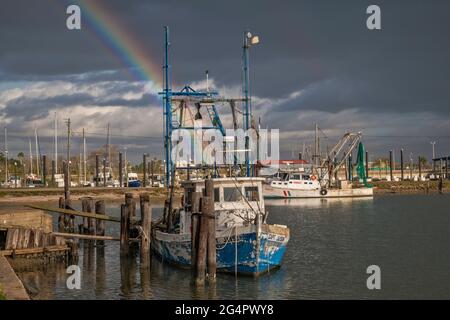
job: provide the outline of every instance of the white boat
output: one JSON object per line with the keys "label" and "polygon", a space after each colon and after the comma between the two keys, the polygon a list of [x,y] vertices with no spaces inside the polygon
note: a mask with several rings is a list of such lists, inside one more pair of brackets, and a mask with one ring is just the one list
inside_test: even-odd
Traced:
{"label": "white boat", "polygon": [[138,178],[138,177],[137,173],[129,172],[128,174],[127,172],[126,185],[128,187],[141,187],[141,182]]}
{"label": "white boat", "polygon": [[[113,177],[110,170],[107,167],[106,172],[106,183],[104,178],[103,167],[102,169],[98,175],[98,185],[99,187],[103,187],[105,185],[108,187],[120,187],[120,182],[117,180],[113,179]],[[96,177],[94,176],[91,181],[91,186],[94,187],[96,186]]]}
{"label": "white boat", "polygon": [[263,185],[263,190],[264,198],[322,198],[345,197],[369,197],[373,196],[373,188],[365,187],[354,187],[351,182],[343,181],[339,181],[339,187],[331,187],[323,186],[314,174],[302,173],[286,173],[282,178],[269,181],[269,183]]}

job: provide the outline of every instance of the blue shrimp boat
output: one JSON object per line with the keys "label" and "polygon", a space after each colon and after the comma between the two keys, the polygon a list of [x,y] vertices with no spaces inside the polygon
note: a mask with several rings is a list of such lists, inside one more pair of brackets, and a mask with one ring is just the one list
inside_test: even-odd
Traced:
{"label": "blue shrimp boat", "polygon": [[127,186],[129,187],[136,188],[141,187],[141,182],[138,178],[138,177],[137,173],[133,173],[131,172],[127,174]]}
{"label": "blue shrimp boat", "polygon": [[[262,189],[263,178],[244,177],[240,178],[221,178],[213,179],[214,185],[214,201],[216,233],[216,253],[217,271],[232,272],[238,274],[258,275],[281,266],[283,258],[289,238],[289,230],[286,225],[266,224],[267,214],[265,210]],[[183,204],[183,207],[179,209],[171,226],[163,223],[164,228],[156,226],[152,231],[152,250],[165,261],[183,267],[191,267],[191,213],[189,204]],[[184,199],[191,199],[190,192],[204,192],[204,180],[187,181],[182,184],[184,191]]]}

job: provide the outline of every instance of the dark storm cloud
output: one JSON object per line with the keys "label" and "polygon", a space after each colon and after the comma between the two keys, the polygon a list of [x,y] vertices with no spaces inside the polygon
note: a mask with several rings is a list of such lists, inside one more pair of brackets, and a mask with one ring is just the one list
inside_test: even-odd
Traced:
{"label": "dark storm cloud", "polygon": [[[162,61],[162,27],[167,24],[171,27],[173,73],[175,82],[183,84],[201,79],[208,68],[218,84],[235,84],[240,82],[241,35],[244,29],[249,28],[261,36],[261,45],[251,49],[252,86],[255,96],[278,97],[319,84],[315,90],[299,101],[298,108],[318,108],[330,110],[342,110],[350,106],[362,108],[368,111],[395,110],[447,112],[450,99],[446,89],[450,79],[450,44],[445,31],[450,29],[450,3],[446,1],[376,1],[382,10],[382,31],[370,31],[365,27],[366,9],[370,1],[225,1],[100,1],[141,43],[155,62]],[[117,70],[125,67],[111,56],[86,22],[81,32],[69,32],[65,27],[65,3],[50,1],[15,1],[3,1],[0,16],[0,69],[11,77],[22,77],[73,74],[101,70]]]}
{"label": "dark storm cloud", "polygon": [[[231,0],[227,1],[117,0],[94,0],[108,9],[141,45],[154,64],[162,64],[163,26],[170,25],[172,73],[176,87],[204,79],[204,72],[207,68],[218,87],[237,87],[241,80],[242,31],[248,28],[260,37],[262,43],[250,49],[251,83],[252,94],[267,101],[267,105],[259,106],[264,113],[264,121],[283,130],[297,127],[297,114],[317,111],[332,115],[344,114],[350,110],[356,110],[371,120],[371,114],[377,115],[374,119],[382,124],[386,118],[398,132],[408,130],[408,122],[403,118],[417,119],[416,114],[429,113],[442,122],[429,128],[443,132],[449,128],[450,110],[450,96],[448,88],[450,81],[450,42],[447,37],[450,26],[450,2],[445,0],[423,1],[350,0],[346,1],[245,1]],[[102,81],[135,81],[127,70],[130,66],[124,64],[113,55],[82,15],[82,31],[68,31],[65,26],[65,10],[69,2],[44,0],[37,1],[7,0],[2,2],[0,13],[0,89],[2,82],[41,81],[59,80],[100,86]],[[87,104],[139,107],[157,102],[157,97],[147,94],[140,99],[129,100],[116,96],[129,92],[128,88],[118,87],[114,97],[97,99],[70,92],[59,98],[39,101],[16,101],[16,106],[8,104],[3,113],[21,115],[28,118],[45,117],[46,108],[80,103]],[[366,7],[374,3],[381,7],[382,30],[370,31],[366,28]],[[340,118],[315,119],[308,114],[302,121],[325,122],[330,128],[346,125]],[[129,90],[143,91],[133,83]],[[287,99],[293,92],[300,92],[296,97]],[[286,101],[276,104],[270,103],[281,99]]]}

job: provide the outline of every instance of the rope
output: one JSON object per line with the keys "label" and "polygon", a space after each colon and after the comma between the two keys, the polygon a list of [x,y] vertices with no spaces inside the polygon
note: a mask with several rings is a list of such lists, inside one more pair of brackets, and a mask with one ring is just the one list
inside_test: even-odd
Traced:
{"label": "rope", "polygon": [[142,227],[143,226],[138,225],[135,227],[139,230],[139,234],[136,239],[142,238],[145,239],[143,240],[147,242],[149,241],[149,237]]}
{"label": "rope", "polygon": [[[237,227],[235,226],[234,226],[230,228],[229,227],[230,232],[224,245],[220,247],[217,247],[217,244],[216,246],[216,250],[221,250],[225,248],[228,244],[231,238],[232,232],[234,227],[235,228]],[[236,244],[238,242],[237,239],[237,237],[235,237]]]}

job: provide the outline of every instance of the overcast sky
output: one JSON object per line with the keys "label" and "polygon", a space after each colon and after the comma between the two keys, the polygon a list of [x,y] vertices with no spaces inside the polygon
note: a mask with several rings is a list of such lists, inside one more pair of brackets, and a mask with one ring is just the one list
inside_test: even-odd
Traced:
{"label": "overcast sky", "polygon": [[[431,141],[436,140],[437,154],[450,154],[450,43],[448,33],[450,29],[450,2],[445,0],[423,1],[260,1],[242,1],[95,0],[108,14],[111,23],[122,28],[142,46],[146,57],[158,68],[163,60],[163,26],[169,25],[171,33],[171,53],[173,78],[176,85],[191,85],[198,90],[204,88],[204,71],[209,70],[212,85],[223,94],[239,97],[241,88],[241,51],[242,33],[246,28],[259,35],[261,43],[251,49],[251,87],[255,116],[261,116],[263,127],[280,128],[282,158],[288,158],[300,152],[303,142],[311,145],[315,121],[320,125],[324,135],[322,142],[331,146],[346,131],[363,131],[366,147],[372,156],[387,155],[389,149],[404,149],[416,158],[420,154],[431,157]],[[137,160],[145,152],[158,157],[162,155],[162,106],[157,95],[159,84],[135,76],[134,66],[119,58],[82,11],[82,30],[70,31],[66,28],[66,7],[78,1],[32,0],[2,0],[0,11],[0,127],[8,127],[10,152],[28,151],[28,140],[38,128],[43,153],[53,154],[53,116],[58,113],[61,154],[65,146],[64,119],[71,117],[74,133],[73,153],[79,151],[79,134],[84,126],[88,134],[88,148],[97,148],[104,144],[107,123],[111,123],[112,143],[128,149],[130,157]],[[381,7],[381,30],[368,30],[366,26],[366,9],[372,3]],[[226,124],[229,117],[224,109]]]}

